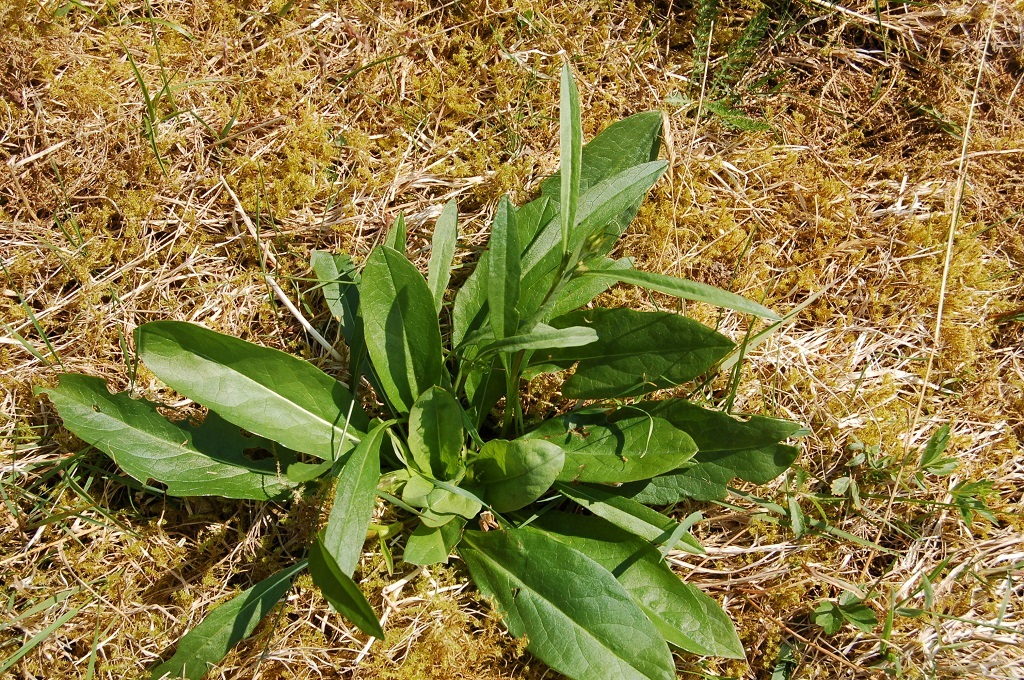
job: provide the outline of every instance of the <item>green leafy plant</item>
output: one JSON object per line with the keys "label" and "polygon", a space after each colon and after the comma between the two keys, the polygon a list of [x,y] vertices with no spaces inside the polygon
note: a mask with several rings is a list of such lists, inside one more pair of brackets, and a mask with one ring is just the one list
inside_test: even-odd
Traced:
{"label": "green leafy plant", "polygon": [[827,635],[833,635],[839,631],[845,623],[849,623],[864,632],[871,632],[879,623],[873,610],[865,604],[864,600],[849,592],[844,592],[840,596],[838,601],[824,600],[814,609],[814,620],[816,624],[822,627]]}
{"label": "green leafy plant", "polygon": [[[426,279],[405,256],[406,226],[401,218],[360,268],[346,255],[314,252],[311,264],[350,352],[346,383],[297,358],[183,322],[157,320],[136,329],[138,358],[169,387],[210,410],[201,423],[169,421],[150,401],[108,392],[101,379],[67,373],[47,393],[70,431],[111,456],[126,473],[145,483],[159,483],[169,496],[208,496],[286,502],[300,484],[334,485],[330,513],[304,559],[227,601],[182,638],[173,657],[153,669],[152,676],[200,678],[276,604],[304,568],[332,606],[368,635],[385,636],[371,606],[352,578],[367,535],[394,530],[370,524],[379,498],[393,505],[409,531],[403,560],[418,565],[442,563],[457,551],[481,592],[498,607],[511,634],[528,637],[528,649],[552,668],[574,678],[673,678],[672,648],[700,655],[745,657],[729,617],[715,601],[674,574],[664,559],[669,550],[703,551],[689,531],[699,512],[680,522],[650,507],[724,498],[733,478],[764,484],[787,470],[798,451],[785,441],[800,430],[795,423],[759,416],[738,419],[676,397],[650,398],[651,392],[673,389],[706,374],[735,349],[732,341],[710,328],[674,312],[588,307],[596,296],[618,282],[775,320],[773,312],[745,298],[695,282],[633,269],[630,260],[607,257],[667,164],[659,160],[661,113],[641,113],[616,123],[583,146],[577,90],[567,68],[562,73],[560,173],[542,183],[538,199],[518,208],[502,197],[496,210],[488,247],[454,297],[447,295],[458,233],[456,204],[445,205],[435,228]],[[573,370],[561,384],[561,395],[576,406],[541,421],[528,412],[526,382],[541,375]],[[274,454],[257,460],[247,454],[255,448]]]}

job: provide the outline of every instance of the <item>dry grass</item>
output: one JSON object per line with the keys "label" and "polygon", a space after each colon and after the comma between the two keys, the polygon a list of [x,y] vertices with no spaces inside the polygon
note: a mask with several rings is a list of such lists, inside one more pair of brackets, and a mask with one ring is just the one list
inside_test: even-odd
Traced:
{"label": "dry grass", "polygon": [[[68,369],[155,394],[162,389],[131,356],[131,330],[148,319],[183,319],[308,357],[329,372],[340,367],[275,300],[263,277],[268,272],[321,330],[328,316],[306,278],[313,247],[366,254],[400,209],[407,214],[412,252],[422,255],[441,204],[458,197],[465,245],[481,244],[494,203],[504,191],[521,203],[557,162],[557,71],[564,53],[574,54],[588,136],[626,114],[653,108],[665,110],[670,176],[657,187],[623,246],[639,265],[733,288],[785,312],[813,298],[800,315],[746,357],[735,407],[796,418],[811,430],[793,475],[755,493],[785,506],[790,496],[833,534],[814,531],[800,537],[754,501],[703,507],[706,557],[675,556],[679,573],[725,603],[749,651],[747,664],[679,657],[680,672],[769,678],[788,648],[793,677],[1023,677],[1024,485],[1024,325],[1018,321],[1024,301],[1024,10],[1019,3],[834,5],[824,0],[796,2],[772,16],[773,39],[759,41],[746,68],[715,85],[734,41],[761,6],[753,1],[725,8],[713,24],[706,67],[694,45],[698,9],[678,1],[575,3],[499,0],[318,3],[52,2],[8,0],[0,5],[0,31],[7,64],[0,72],[0,254],[3,265],[0,434],[0,573],[4,588],[0,659],[56,624],[9,672],[15,678],[137,677],[216,603],[300,554],[314,516],[309,500],[286,506],[160,498],[137,489],[104,458],[61,430],[52,409],[31,391]],[[458,567],[420,571],[401,564],[391,577],[376,546],[369,545],[359,574],[385,621],[389,639],[367,644],[302,580],[276,616],[211,675],[224,678],[331,677],[441,678],[540,677],[544,669],[501,631]],[[850,626],[829,637],[811,619],[815,604],[846,591],[865,595],[882,624],[866,634]],[[952,422],[955,473],[912,481],[919,448],[945,422]],[[964,521],[953,504],[956,483],[988,480],[995,521]],[[712,112],[715,97],[725,96],[768,129],[738,131]],[[828,501],[832,482],[854,475],[862,503]],[[857,440],[876,451],[877,466],[849,467]],[[743,321],[727,315],[721,327],[741,339]],[[888,615],[896,606],[924,610],[918,617]],[[715,311],[695,307],[693,314],[712,322]]]}

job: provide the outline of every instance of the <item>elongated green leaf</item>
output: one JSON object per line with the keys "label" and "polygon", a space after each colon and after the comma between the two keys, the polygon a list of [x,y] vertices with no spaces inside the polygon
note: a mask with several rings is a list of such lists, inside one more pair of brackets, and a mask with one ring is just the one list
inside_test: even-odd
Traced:
{"label": "elongated green leaf", "polygon": [[534,521],[530,526],[586,555],[612,573],[644,610],[669,643],[685,651],[696,654],[740,659],[744,658],[744,650],[732,623],[720,605],[697,588],[680,580],[664,562],[656,548],[600,518],[552,511]]}
{"label": "elongated green leaf", "polygon": [[704,302],[717,306],[771,320],[778,320],[779,316],[767,308],[743,297],[705,284],[662,274],[633,270],[624,270],[611,272],[607,271],[593,271],[583,272],[583,276],[601,278],[617,282],[635,285],[651,290],[685,299]]}
{"label": "elongated green leaf", "polygon": [[[657,159],[661,141],[662,115],[659,110],[634,115],[612,124],[583,147],[580,177],[580,191],[585,193],[590,187],[631,167]],[[553,247],[556,251],[553,267],[557,267],[561,257],[559,214],[557,210],[560,199],[561,175],[557,173],[541,184],[542,197],[521,208],[524,214],[516,218],[521,232],[520,242],[525,251],[531,247],[534,239],[552,233],[554,238],[548,242],[540,257]],[[459,291],[453,311],[453,345],[459,345],[468,333],[480,329],[486,318],[486,271],[487,253],[483,253],[477,268]],[[638,203],[617,216],[606,228],[608,248],[625,231],[636,215]],[[521,285],[524,300],[519,309],[536,309],[540,302],[534,298],[532,305],[526,305],[526,299],[534,292]],[[560,311],[570,311],[580,304]]]}
{"label": "elongated green leaf", "polygon": [[692,457],[697,450],[697,446],[687,434],[667,420],[627,406],[612,413],[599,409],[588,409],[569,413],[546,421],[522,437],[528,439],[543,439],[559,445],[566,452],[566,460],[558,480],[603,483],[617,483],[646,479],[676,469]]}
{"label": "elongated green leaf", "polygon": [[699,451],[692,461],[693,466],[674,473],[657,477],[645,483],[624,486],[619,490],[640,502],[655,505],[667,505],[688,498],[700,500],[716,500],[727,496],[726,484],[735,477],[757,484],[764,484],[779,476],[793,463],[798,452],[796,447],[779,443],[797,432],[801,426],[794,422],[754,415],[742,421],[727,414],[702,408],[680,399],[638,403],[635,407],[657,418],[662,418],[688,433],[697,444]]}
{"label": "elongated green leaf", "polygon": [[322,536],[324,548],[345,574],[349,576],[353,574],[358,563],[376,500],[376,489],[380,473],[380,450],[384,436],[390,423],[382,423],[376,427],[361,441],[339,473],[332,509]]}
{"label": "elongated green leaf", "polygon": [[461,407],[449,392],[441,388],[434,387],[423,392],[410,409],[408,443],[413,462],[420,471],[437,478],[447,480],[452,479],[461,466],[461,453],[465,440]]}
{"label": "elongated green leaf", "polygon": [[579,360],[576,371],[562,387],[563,395],[570,398],[619,398],[639,395],[658,389],[673,387],[689,381],[704,373],[732,350],[733,344],[728,338],[691,319],[669,312],[640,312],[625,308],[612,309],[598,308],[570,313],[551,321],[554,327],[585,327],[593,329],[598,335],[598,340],[585,346],[556,349],[540,354],[541,361],[557,363]]}
{"label": "elongated green leaf", "polygon": [[[616,122],[606,128],[583,147],[580,180],[580,191],[585,192],[592,186],[630,167],[655,160],[661,144],[662,114],[659,110],[636,114]],[[542,183],[541,188],[542,195],[549,198],[557,204],[560,200],[561,173],[557,172]],[[622,226],[623,230],[633,220],[633,215],[629,215]]]}
{"label": "elongated green leaf", "polygon": [[458,518],[470,519],[479,513],[482,506],[480,502],[449,489],[437,487],[433,489],[426,497],[425,508],[421,516],[421,521],[429,527],[440,527]]}
{"label": "elongated green leaf", "polygon": [[440,527],[429,527],[424,524],[420,523],[410,536],[406,546],[403,558],[407,563],[425,566],[441,563],[447,563],[452,550],[462,537],[462,532],[467,520],[460,517],[456,517]]}
{"label": "elongated green leaf", "polygon": [[[598,239],[616,216],[635,209],[650,189],[667,169],[668,165],[667,161],[651,161],[627,169],[589,188],[582,196],[579,202],[579,209],[571,240],[571,245],[576,252],[589,238]],[[597,248],[595,240],[594,255],[604,255],[606,250]]]}
{"label": "elongated green leaf", "polygon": [[580,194],[580,178],[582,170],[582,135],[580,106],[578,92],[569,66],[567,62],[562,67],[560,94],[560,152],[561,156],[560,183],[560,221],[563,253],[570,250],[570,234],[576,218],[577,205]]}
{"label": "elongated green leaf", "polygon": [[162,416],[151,401],[132,399],[127,393],[111,394],[102,379],[83,375],[63,374],[58,386],[44,391],[58,410],[68,430],[110,456],[125,472],[142,482],[152,479],[166,485],[168,494],[175,496],[198,496],[211,495],[235,498],[266,500],[279,496],[295,484],[279,474],[275,460],[252,461],[243,454],[243,450],[273,446],[259,437],[244,438],[238,428],[227,423],[211,412],[201,426],[193,427],[186,422],[172,423]]}
{"label": "elongated green leaf", "polygon": [[677,539],[678,522],[632,499],[620,496],[614,489],[605,490],[594,485],[558,483],[555,488],[561,493],[596,515],[624,530],[647,541],[666,545],[667,549],[678,549],[697,554],[704,554],[704,549],[689,533]]}
{"label": "elongated green leaf", "polygon": [[307,566],[303,561],[265,579],[226,602],[216,606],[203,621],[190,631],[179,641],[175,654],[167,661],[154,668],[151,674],[153,680],[168,678],[187,678],[191,680],[201,680],[212,666],[219,662],[237,642],[250,635],[258,624],[290,589],[293,577]]}
{"label": "elongated green leaf", "polygon": [[495,339],[500,340],[515,334],[519,321],[516,309],[520,291],[520,251],[514,213],[507,197],[503,196],[499,202],[492,228],[489,249],[488,287],[487,300],[492,333]]}
{"label": "elongated green leaf", "polygon": [[432,238],[432,243],[430,259],[428,265],[428,285],[434,298],[436,311],[440,313],[451,274],[451,268],[458,236],[458,212],[456,199],[452,199],[444,207],[436,222]]}
{"label": "elongated green leaf", "polygon": [[360,275],[354,263],[347,254],[331,254],[324,251],[312,251],[311,264],[317,277],[321,284],[324,297],[333,316],[339,323],[340,329],[349,349],[349,389],[355,389],[361,377],[365,375],[378,394],[383,394],[375,373],[369,362],[365,340],[364,325],[361,311],[359,289]]}
{"label": "elongated green leaf", "polygon": [[402,254],[388,247],[378,247],[370,254],[363,272],[360,288],[368,352],[383,389],[400,414],[406,414],[419,395],[429,387],[440,384],[443,370],[440,332],[432,294],[423,277]]}
{"label": "elongated green leaf", "polygon": [[571,347],[577,347],[597,341],[599,335],[593,330],[584,326],[576,327],[554,328],[545,324],[537,324],[531,332],[522,334],[495,341],[484,346],[480,351],[480,355],[484,356],[494,353],[510,353],[522,350],[549,349]]}
{"label": "elongated green leaf", "polygon": [[485,595],[492,598],[504,615],[507,627],[514,636],[528,636],[528,650],[556,671],[581,680],[666,680],[676,677],[671,655],[662,636],[624,588],[605,568],[580,552],[546,536],[543,532],[509,529],[489,532],[467,531],[458,548],[476,584]]}
{"label": "elongated green leaf", "polygon": [[359,317],[359,294],[358,290],[359,274],[355,265],[347,254],[334,254],[324,251],[314,250],[311,255],[311,265],[321,285],[321,289],[331,314],[339,324],[343,336],[351,352],[356,353],[353,344],[357,341],[362,342],[362,321]]}
{"label": "elongated green leaf", "polygon": [[547,491],[561,472],[565,459],[564,451],[555,444],[542,439],[529,440],[491,440],[484,445],[474,463],[475,481],[483,485],[484,497],[496,512],[505,512],[517,510],[534,501]]}
{"label": "elongated green leaf", "polygon": [[309,570],[315,584],[319,587],[325,598],[336,611],[351,621],[366,634],[379,639],[384,639],[384,633],[375,613],[356,583],[338,564],[318,537],[311,548],[309,558]]}
{"label": "elongated green leaf", "polygon": [[[603,256],[612,244],[604,242],[602,234],[615,217],[639,204],[650,188],[667,168],[665,161],[656,161],[629,168],[589,188],[580,199],[575,223],[569,237],[569,246],[572,256],[570,265],[574,264],[586,246],[588,255]],[[559,246],[560,235],[553,222],[542,229],[524,252],[521,265],[523,274],[521,312],[524,318],[538,309],[542,299],[562,271],[563,259]]]}
{"label": "elongated green leaf", "polygon": [[188,323],[172,321],[157,321],[140,326],[136,331],[136,344],[140,358],[162,381],[180,393],[208,407],[229,422],[295,450],[326,459],[333,459],[348,451],[367,429],[368,419],[344,385],[305,361],[276,350],[262,347]]}
{"label": "elongated green leaf", "polygon": [[[577,277],[570,280],[552,308],[551,317],[555,318],[585,306],[600,294],[607,290],[612,285],[610,281],[598,279],[593,277]],[[584,263],[593,270],[608,271],[624,270],[631,268],[633,263],[632,258],[621,258],[617,260],[601,257],[596,257]]]}
{"label": "elongated green leaf", "polygon": [[383,245],[404,254],[406,250],[407,233],[405,222],[405,217],[403,212],[399,212],[392,226],[384,238]]}

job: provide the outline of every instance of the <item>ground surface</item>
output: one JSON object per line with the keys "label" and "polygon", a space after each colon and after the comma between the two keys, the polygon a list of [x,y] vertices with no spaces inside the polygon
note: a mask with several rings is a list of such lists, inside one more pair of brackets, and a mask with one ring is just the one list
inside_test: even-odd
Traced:
{"label": "ground surface", "polygon": [[[794,317],[792,322],[748,353],[734,410],[797,419],[810,430],[793,474],[753,493],[782,507],[737,497],[729,506],[694,506],[708,517],[696,530],[709,555],[675,557],[679,574],[725,604],[748,650],[747,664],[679,657],[679,673],[767,678],[890,677],[1023,677],[1024,427],[1024,9],[1020,4],[786,3],[583,2],[504,0],[453,2],[4,2],[0,5],[0,259],[0,457],[0,660],[23,654],[7,673],[16,678],[137,677],[219,601],[271,572],[305,544],[314,512],[309,506],[164,499],[132,489],[108,460],[64,431],[47,401],[32,394],[64,370],[86,372],[158,397],[161,387],[132,360],[131,330],[146,320],[180,318],[305,356],[330,372],[339,370],[267,288],[267,273],[317,326],[329,320],[307,265],[313,247],[366,255],[400,210],[407,215],[413,251],[423,257],[434,219],[447,199],[459,199],[464,253],[485,240],[489,215],[502,192],[523,203],[557,164],[557,72],[569,54],[580,85],[586,136],[628,113],[664,110],[670,175],[657,186],[622,246],[641,268],[681,275],[744,293]],[[398,563],[392,577],[370,543],[359,573],[373,604],[385,614],[388,639],[368,645],[302,580],[272,621],[230,655],[211,677],[540,678],[544,669],[504,634],[457,564],[427,572]],[[814,622],[814,608],[845,593],[861,598],[879,623],[828,634]],[[955,470],[917,472],[921,446],[944,423],[951,423]],[[721,326],[738,341],[746,331],[743,320],[727,316]],[[802,507],[805,531],[798,537],[785,514]],[[624,303],[647,307],[654,301],[612,291]],[[689,313],[713,323],[716,311],[692,306]]]}

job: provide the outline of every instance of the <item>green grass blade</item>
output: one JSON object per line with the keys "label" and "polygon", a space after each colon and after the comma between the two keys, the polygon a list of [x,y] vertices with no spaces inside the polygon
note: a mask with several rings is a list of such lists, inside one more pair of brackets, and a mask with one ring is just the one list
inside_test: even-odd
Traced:
{"label": "green grass blade", "polygon": [[606,278],[621,283],[626,283],[685,299],[703,302],[775,321],[779,320],[778,315],[766,307],[740,296],[706,284],[661,274],[636,270],[607,271],[582,271],[583,276]]}

